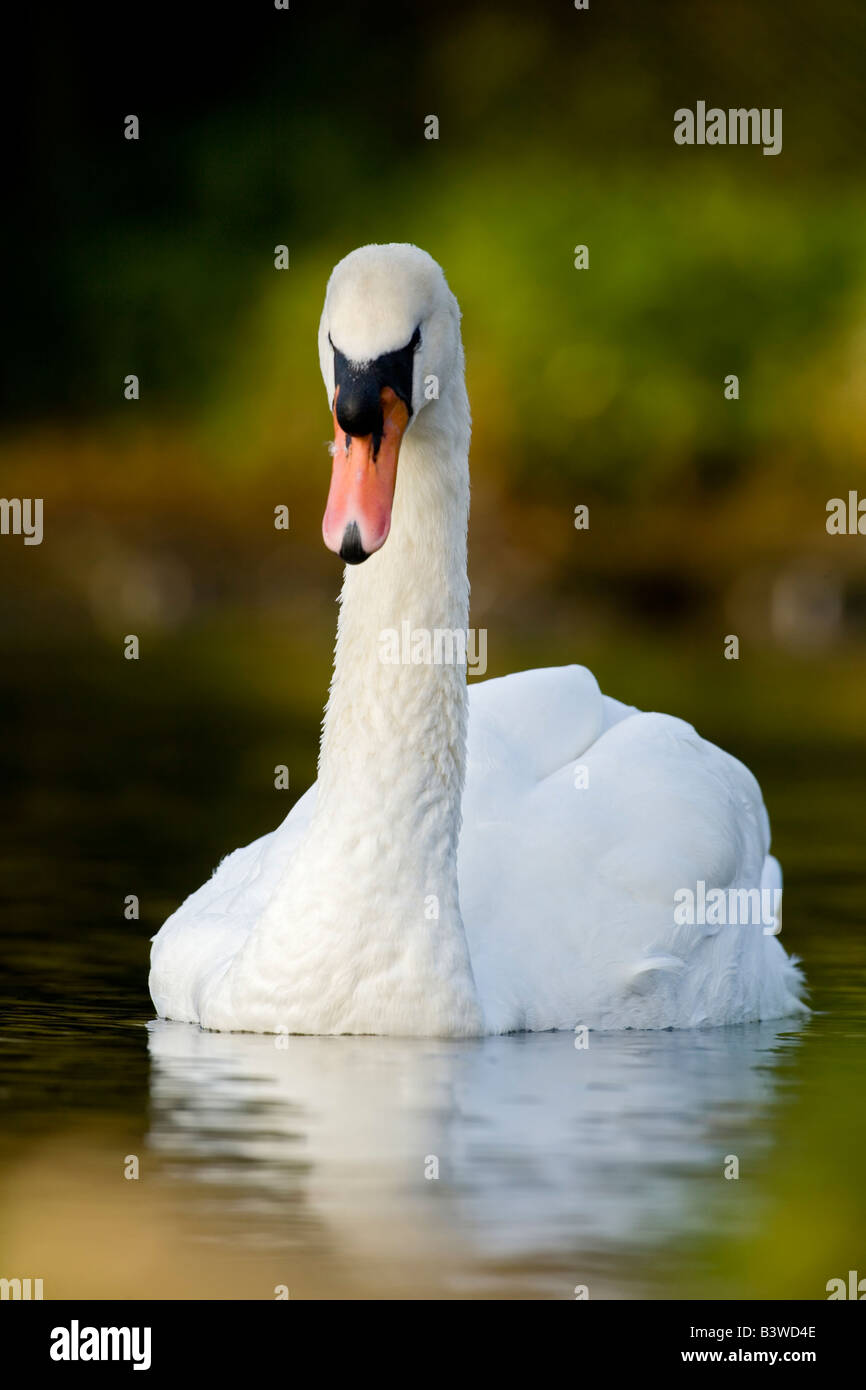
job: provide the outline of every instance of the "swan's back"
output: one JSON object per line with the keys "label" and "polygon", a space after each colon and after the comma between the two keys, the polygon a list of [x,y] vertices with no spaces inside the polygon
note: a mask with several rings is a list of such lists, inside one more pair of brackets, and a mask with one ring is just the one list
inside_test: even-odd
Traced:
{"label": "swan's back", "polygon": [[520,673],[472,687],[466,788],[459,860],[461,902],[476,979],[491,1030],[591,1027],[682,1027],[781,1016],[799,1009],[799,974],[775,939],[758,925],[684,926],[674,923],[675,894],[684,889],[781,887],[779,868],[769,852],[769,825],[758,784],[742,763],[704,740],[684,720],[641,712],[602,696],[590,672],[578,666]]}

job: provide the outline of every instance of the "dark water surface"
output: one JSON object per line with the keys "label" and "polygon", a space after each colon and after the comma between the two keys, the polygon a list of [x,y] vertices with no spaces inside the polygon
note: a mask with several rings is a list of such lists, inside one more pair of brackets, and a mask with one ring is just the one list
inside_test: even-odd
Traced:
{"label": "dark water surface", "polygon": [[[0,1275],[43,1278],[46,1296],[272,1297],[281,1284],[294,1296],[570,1297],[584,1284],[592,1297],[824,1297],[827,1280],[866,1266],[863,1182],[866,979],[864,972],[863,749],[755,737],[753,764],[763,782],[786,875],[784,943],[804,958],[815,1010],[811,1018],[700,1032],[593,1035],[585,1052],[565,1033],[459,1042],[229,1036],[154,1020],[146,989],[148,938],[179,899],[206,876],[221,853],[275,825],[289,806],[271,786],[275,763],[291,765],[294,796],[314,774],[317,671],[297,675],[312,691],[286,719],[277,702],[248,694],[241,671],[232,685],[215,654],[210,688],[178,656],[147,679],[95,651],[73,650],[60,659],[31,652],[4,669],[2,898],[5,964],[0,992]],[[139,896],[141,919],[124,920],[124,901]],[[740,1178],[725,1178],[734,1156]]]}

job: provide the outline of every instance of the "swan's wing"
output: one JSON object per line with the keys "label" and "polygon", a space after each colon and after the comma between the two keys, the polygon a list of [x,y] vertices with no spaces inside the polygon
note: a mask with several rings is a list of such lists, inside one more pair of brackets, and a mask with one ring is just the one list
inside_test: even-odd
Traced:
{"label": "swan's wing", "polygon": [[779,1016],[796,1006],[796,975],[777,941],[755,926],[679,925],[674,918],[675,894],[682,888],[750,889],[777,885],[769,863],[769,824],[758,784],[745,766],[699,736],[689,724],[670,716],[641,713],[601,695],[591,676],[580,668],[525,673],[473,689],[470,711],[470,750],[459,861],[461,901],[475,971],[487,1015],[495,1028],[570,1027],[581,1021],[601,1026],[667,1026]]}
{"label": "swan's wing", "polygon": [[242,945],[270,898],[297,844],[308,825],[315,803],[316,783],[297,802],[281,825],[275,830],[224,857],[209,880],[187,898],[152,939],[150,991],[159,1015],[177,1020],[196,1021],[198,1017],[197,999],[205,979],[224,970]]}
{"label": "swan's wing", "polygon": [[527,782],[541,780],[576,759],[597,739],[615,712],[608,709],[593,674],[585,667],[576,665],[523,671],[469,686],[468,764],[481,767],[505,761]]}

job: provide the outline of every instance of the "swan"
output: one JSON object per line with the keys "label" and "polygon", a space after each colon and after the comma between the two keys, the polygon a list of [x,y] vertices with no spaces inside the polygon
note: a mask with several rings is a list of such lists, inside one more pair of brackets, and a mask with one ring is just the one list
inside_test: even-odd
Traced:
{"label": "swan", "polygon": [[684,891],[762,890],[780,898],[781,870],[770,852],[769,822],[758,784],[747,768],[675,717],[643,712],[601,693],[593,675],[581,665],[523,671],[468,686],[459,643],[436,659],[387,660],[387,633],[467,633],[470,417],[458,305],[437,262],[416,246],[392,244],[360,247],[337,264],[329,279],[319,330],[319,360],[334,424],[331,484],[322,527],[325,544],[345,561],[332,679],[321,734],[318,778],[275,831],[228,855],[153,937],[150,989],[159,1016],[228,1032],[466,1037],[524,1031],[689,1028],[778,1018],[804,1011],[802,974],[770,928],[712,921],[708,911],[689,923],[675,907]]}

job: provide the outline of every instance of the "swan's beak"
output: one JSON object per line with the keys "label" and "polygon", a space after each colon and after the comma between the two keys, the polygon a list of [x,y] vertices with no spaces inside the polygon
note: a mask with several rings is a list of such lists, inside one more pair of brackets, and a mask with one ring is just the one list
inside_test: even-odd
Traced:
{"label": "swan's beak", "polygon": [[337,397],[334,403],[335,436],[331,485],[323,521],[323,535],[326,545],[348,563],[359,564],[382,546],[389,534],[399,451],[409,419],[407,406],[390,387],[383,387],[380,393],[382,417],[382,433],[363,436],[350,435],[341,428],[337,416]]}

